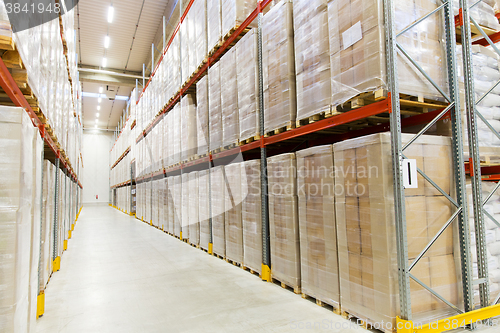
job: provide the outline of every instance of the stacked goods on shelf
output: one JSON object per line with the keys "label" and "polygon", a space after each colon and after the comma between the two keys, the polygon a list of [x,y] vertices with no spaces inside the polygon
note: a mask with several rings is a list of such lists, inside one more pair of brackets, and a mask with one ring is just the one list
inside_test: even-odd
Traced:
{"label": "stacked goods on shelf", "polygon": [[0,224],[2,229],[0,254],[3,259],[0,266],[0,272],[2,276],[0,292],[1,305],[0,310],[0,322],[4,331],[15,332],[33,331],[36,315],[33,311],[33,305],[36,311],[38,279],[38,258],[40,246],[40,238],[41,218],[40,214],[41,192],[41,151],[43,144],[37,130],[33,126],[29,117],[22,108],[0,107],[0,139],[3,155],[1,166],[2,172],[0,176],[0,205],[1,215]]}
{"label": "stacked goods on shelf", "polygon": [[243,253],[244,257],[243,262],[245,266],[256,272],[261,272],[262,256],[262,232],[261,193],[260,160],[250,160],[242,163],[241,171],[242,187],[244,181],[248,186],[248,193],[246,197],[242,202],[243,245],[244,246]]}
{"label": "stacked goods on shelf", "polygon": [[[478,2],[474,2],[474,5],[469,9],[469,13],[470,17],[474,19],[476,23],[483,27],[489,28],[495,30],[500,30],[500,26],[498,18],[496,18],[495,13],[495,8],[497,5],[498,0],[483,0]],[[454,0],[453,3],[454,15],[459,15],[459,0]]]}
{"label": "stacked goods on shelf", "polygon": [[225,240],[225,198],[224,198],[226,183],[225,178],[224,166],[217,166],[210,169],[210,175],[211,191],[210,195],[211,201],[212,233],[213,253],[223,257],[226,255]]}
{"label": "stacked goods on shelf", "polygon": [[223,134],[221,97],[221,83],[220,62],[217,62],[208,69],[208,78],[209,122],[209,145],[211,152],[222,147]]}
{"label": "stacked goods on shelf", "polygon": [[265,110],[264,115],[264,126],[265,133],[287,126],[291,127],[295,125],[296,115],[296,86],[293,25],[292,8],[292,1],[286,0],[278,3],[263,17],[262,24],[263,39],[262,43],[264,48],[263,53],[263,61],[264,103]]}
{"label": "stacked goods on shelf", "polygon": [[182,97],[180,110],[181,116],[181,137],[176,140],[181,140],[181,161],[184,161],[191,157],[197,153],[197,120],[196,101],[196,97],[192,94],[188,94]]}
{"label": "stacked goods on shelf", "polygon": [[[236,69],[236,55],[235,48],[231,48],[220,60],[220,69],[221,77],[220,84],[222,121],[222,148],[238,142],[239,136],[238,96],[237,90]],[[222,80],[222,73],[224,78]]]}
{"label": "stacked goods on shelf", "polygon": [[168,177],[166,178],[167,184],[167,229],[166,227],[167,232],[171,234],[172,236],[174,233],[174,223],[176,215],[175,211],[174,194],[174,177]]}
{"label": "stacked goods on shelf", "polygon": [[191,10],[194,16],[193,18],[195,33],[195,60],[195,69],[199,67],[205,60],[207,53],[207,0],[195,0],[192,6]]}
{"label": "stacked goods on shelf", "polygon": [[145,190],[145,198],[146,196],[145,203],[145,220],[148,224],[152,222],[152,183],[151,178],[147,183],[146,181]]}
{"label": "stacked goods on shelf", "polygon": [[244,141],[250,138],[260,136],[259,129],[259,113],[260,115],[259,106],[260,97],[259,88],[258,55],[258,35],[256,29],[251,29],[236,45],[236,68],[237,72],[236,79],[238,96],[237,94],[239,121],[239,137],[240,141]]}
{"label": "stacked goods on shelf", "polygon": [[209,170],[203,170],[198,172],[198,190],[199,228],[199,244],[202,249],[208,251],[209,247],[210,239],[210,216],[210,204],[209,181]]}
{"label": "stacked goods on shelf", "polygon": [[[500,291],[500,228],[487,214],[483,214],[486,233],[486,250],[490,297],[492,302],[496,299]],[[473,264],[472,271],[474,279],[478,279],[478,275],[477,254],[475,232],[474,214],[472,196],[472,187],[470,183],[467,184],[467,191],[469,207],[469,223],[470,237],[471,260]],[[500,192],[497,190],[491,197],[488,202],[484,205],[484,210],[499,222],[500,220],[500,210],[498,209],[500,202]],[[482,193],[483,201],[495,188],[495,182],[482,181]],[[479,285],[474,285],[474,304],[480,305],[479,289]]]}
{"label": "stacked goods on shelf", "polygon": [[[498,63],[499,59],[497,53],[485,47],[478,45],[472,45],[473,76],[475,97],[476,102],[495,85],[500,78],[500,72]],[[476,109],[488,122],[495,130],[500,131],[500,91],[500,87],[496,87],[477,104]],[[482,120],[478,117],[476,122],[477,126],[477,133],[480,149],[481,161],[490,161],[486,159],[496,157],[497,161],[499,153],[498,149],[486,147],[496,147],[500,146],[500,141],[497,137]],[[460,82],[460,101],[463,109],[465,109],[465,95],[463,74],[459,72]],[[462,121],[464,132],[464,141],[468,143],[467,124],[466,112],[462,112]],[[468,147],[464,147],[465,154],[468,156]],[[457,52],[459,55],[459,63],[461,60],[461,52]],[[461,70],[461,66],[457,67]]]}
{"label": "stacked goods on shelf", "polygon": [[299,292],[301,279],[300,260],[299,231],[296,180],[296,161],[294,153],[287,153],[268,158],[269,214],[270,237],[272,272],[272,277],[293,288],[295,292]]}
{"label": "stacked goods on shelf", "polygon": [[[221,0],[222,10],[222,36],[226,36],[233,32],[232,31],[237,29],[254,10],[257,6],[258,1],[254,0]],[[257,27],[257,21],[255,20],[250,23],[249,27]]]}
{"label": "stacked goods on shelf", "polygon": [[247,191],[247,184],[242,184],[241,173],[241,163],[232,163],[224,167],[226,181],[224,191],[225,236],[226,258],[240,264],[243,263],[243,232],[241,203]]}
{"label": "stacked goods on shelf", "polygon": [[293,15],[294,35],[296,78],[297,106],[297,119],[301,120],[321,112],[330,110],[331,98],[331,76],[330,69],[328,23],[327,0],[297,0],[293,2]]}
{"label": "stacked goods on shelf", "polygon": [[[392,322],[393,328],[399,311],[399,298],[396,245],[396,229],[394,219],[393,178],[390,133],[380,133],[334,144],[335,182],[335,199],[341,298],[341,309],[367,322]],[[408,236],[408,256],[410,265],[449,219],[454,211],[451,202],[427,181],[418,177],[418,188],[405,188],[406,221]],[[460,308],[461,289],[460,256],[458,249],[458,237],[454,237],[456,227],[455,223],[448,227],[411,270],[413,275],[453,304]],[[451,138],[424,135],[404,151],[407,158],[415,159],[418,167],[449,195],[455,189],[452,172],[442,166],[451,164]],[[455,311],[433,296],[425,289],[410,279],[411,300],[413,319],[417,322],[427,322],[452,315]],[[402,134],[403,145],[414,136]]]}
{"label": "stacked goods on shelf", "polygon": [[[339,105],[362,93],[374,92],[386,88],[387,81],[385,49],[385,31],[383,5],[382,1],[376,0],[371,0],[360,3],[353,1],[328,1],[328,20],[332,84],[331,88],[333,106]],[[439,87],[447,87],[445,65],[445,50],[442,41],[444,29],[442,15],[432,15],[426,19],[426,25],[417,25],[397,38],[398,42],[415,61],[426,71]],[[441,95],[421,73],[410,62],[404,55],[398,53],[399,92],[422,98],[441,99]],[[399,1],[395,9],[395,29],[398,33],[410,23],[419,19],[438,6],[433,0],[416,1],[410,0]]]}
{"label": "stacked goods on shelf", "polygon": [[187,173],[183,173],[181,176],[181,225],[182,239],[189,239],[189,209],[190,211],[189,202],[189,177]]}
{"label": "stacked goods on shelf", "polygon": [[189,78],[196,68],[194,68],[195,57],[196,55],[195,46],[195,36],[193,11],[189,10],[183,22],[180,27],[180,37],[181,53],[180,57],[181,61],[181,80],[184,84]]}
{"label": "stacked goods on shelf", "polygon": [[297,163],[297,183],[300,241],[301,285],[302,293],[313,297],[339,309],[340,299],[336,227],[335,222],[335,196],[333,156],[332,145],[327,145],[301,150],[296,153]]}
{"label": "stacked goods on shelf", "polygon": [[172,199],[172,204],[169,203],[169,207],[171,207],[172,220],[173,224],[173,235],[179,238],[181,237],[182,217],[182,175],[177,175],[179,176],[168,177],[172,181],[172,185],[169,180],[169,189],[171,193]]}
{"label": "stacked goods on shelf", "polygon": [[152,209],[151,207],[152,213],[152,222],[153,226],[158,227],[159,225],[159,197],[158,193],[159,189],[159,180],[155,180],[151,182],[152,184]]}
{"label": "stacked goods on shelf", "polygon": [[42,235],[41,239],[42,243],[40,255],[41,255],[41,265],[42,277],[38,289],[43,290],[48,282],[50,274],[52,271],[52,247],[53,238],[50,236],[53,234],[54,208],[54,198],[53,194],[54,182],[55,168],[53,164],[46,160],[43,163],[43,175],[42,192],[43,190],[42,199],[43,200],[42,207],[42,227],[41,231]]}
{"label": "stacked goods on shelf", "polygon": [[161,184],[160,201],[160,225],[162,230],[167,231],[168,229],[168,222],[169,224],[168,216],[168,182],[166,178],[160,180]]}
{"label": "stacked goods on shelf", "polygon": [[198,173],[199,172],[195,171],[188,174],[189,182],[188,190],[189,192],[189,242],[194,245],[198,246],[200,243],[200,227],[199,210],[200,210],[198,201],[199,193]]}
{"label": "stacked goods on shelf", "polygon": [[170,112],[172,120],[171,126],[169,130],[171,134],[169,137],[169,141],[173,148],[171,153],[172,155],[171,165],[175,165],[181,161],[181,140],[180,142],[181,134],[181,106],[178,102]]}
{"label": "stacked goods on shelf", "polygon": [[222,30],[221,4],[221,0],[207,0],[207,10],[206,14],[207,20],[207,48],[209,53],[219,46],[220,40],[221,40]]}
{"label": "stacked goods on shelf", "polygon": [[12,30],[7,13],[4,8],[6,7],[2,6],[4,5],[0,6],[0,43],[4,49],[13,49],[12,36],[13,35]]}
{"label": "stacked goods on shelf", "polygon": [[209,120],[208,97],[208,76],[204,76],[196,85],[196,91],[197,105],[196,109],[197,117],[197,155],[201,156],[207,154],[209,149],[209,143],[208,145],[209,135]]}

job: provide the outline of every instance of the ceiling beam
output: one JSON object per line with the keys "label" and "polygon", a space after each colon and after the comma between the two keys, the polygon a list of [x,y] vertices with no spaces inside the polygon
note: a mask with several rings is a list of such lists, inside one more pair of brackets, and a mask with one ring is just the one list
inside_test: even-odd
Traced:
{"label": "ceiling beam", "polygon": [[102,74],[86,72],[80,72],[79,77],[82,82],[104,83],[107,84],[119,86],[136,87],[136,79],[127,77],[123,77],[106,74]]}

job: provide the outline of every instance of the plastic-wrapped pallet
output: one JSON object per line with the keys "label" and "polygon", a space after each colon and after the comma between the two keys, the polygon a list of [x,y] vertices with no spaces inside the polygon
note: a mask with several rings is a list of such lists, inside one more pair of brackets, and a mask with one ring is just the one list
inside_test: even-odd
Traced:
{"label": "plastic-wrapped pallet", "polygon": [[183,173],[181,177],[182,184],[181,195],[182,196],[181,205],[182,212],[181,213],[181,221],[182,225],[181,230],[182,239],[189,239],[189,212],[190,208],[189,203],[189,178],[188,173]]}
{"label": "plastic-wrapped pallet", "polygon": [[209,186],[209,170],[203,170],[198,172],[198,192],[199,222],[199,240],[200,240],[199,244],[202,249],[209,250],[210,236],[210,209]]}
{"label": "plastic-wrapped pallet", "polygon": [[180,34],[176,34],[173,39],[172,43],[167,52],[171,52],[171,67],[172,69],[170,81],[170,94],[168,95],[173,97],[176,92],[180,89],[181,84],[181,69],[180,46]]}
{"label": "plastic-wrapped pallet", "polygon": [[167,177],[166,182],[167,180],[167,232],[171,234],[172,236],[174,233],[174,222],[176,218],[175,212],[174,191],[174,177]]}
{"label": "plastic-wrapped pallet", "polygon": [[326,111],[330,111],[331,99],[331,79],[329,49],[328,15],[327,6],[328,0],[294,0],[293,5],[294,41],[295,51],[296,78],[297,100],[297,119],[304,119],[310,116]]}
{"label": "plastic-wrapped pallet", "polygon": [[47,160],[45,159],[43,169],[43,182],[42,186],[43,194],[43,203],[42,228],[41,230],[42,234],[41,241],[42,239],[41,252],[41,266],[43,278],[40,281],[39,289],[43,290],[48,281],[50,273],[52,272],[52,264],[51,237],[53,230],[53,200],[54,178],[54,166]]}
{"label": "plastic-wrapped pallet", "polygon": [[[469,5],[475,5],[469,9],[469,13],[470,17],[474,19],[480,26],[496,30],[500,30],[500,25],[498,19],[495,15],[495,8],[497,4],[498,0],[483,0],[479,1],[470,2]],[[454,15],[459,15],[459,0],[454,0],[453,3]]]}
{"label": "plastic-wrapped pallet", "polygon": [[271,249],[272,277],[293,288],[297,293],[300,289],[301,276],[300,263],[299,229],[298,218],[297,196],[296,183],[296,161],[294,153],[288,153],[267,158],[268,166],[269,210],[270,241]]}
{"label": "plastic-wrapped pallet", "polygon": [[209,142],[210,150],[212,151],[222,147],[223,132],[222,129],[222,116],[221,93],[220,60],[208,69],[208,83],[209,117],[209,134],[210,138]]}
{"label": "plastic-wrapped pallet", "polygon": [[[500,291],[500,227],[484,213],[486,249],[490,296],[492,301],[497,297]],[[473,265],[472,271],[474,280],[478,278],[477,253],[476,247],[474,215],[472,199],[472,188],[470,183],[467,183],[467,189],[469,208],[469,219],[471,258]],[[500,209],[498,208],[500,204],[500,191],[497,190],[484,206],[485,211],[500,223]],[[482,193],[483,201],[495,188],[495,182],[482,181]],[[474,289],[474,300],[476,305],[480,305],[479,286],[475,284]]]}
{"label": "plastic-wrapped pallet", "polygon": [[145,185],[145,195],[146,199],[145,200],[145,220],[148,224],[152,222],[152,209],[151,211],[152,203],[152,183],[151,181],[147,181]]}
{"label": "plastic-wrapped pallet", "polygon": [[181,150],[181,160],[184,161],[196,154],[197,150],[197,124],[196,97],[192,94],[187,94],[181,98],[181,108],[180,112],[181,120],[181,136],[180,140]]}
{"label": "plastic-wrapped pallet", "polygon": [[190,10],[187,14],[184,20],[181,25],[180,30],[181,59],[181,72],[182,76],[181,79],[182,83],[185,83],[193,72],[195,53],[195,49],[194,38],[195,34],[192,10]]}
{"label": "plastic-wrapped pallet", "polygon": [[[499,56],[493,51],[480,45],[472,45],[472,61],[473,67],[475,96],[476,102],[487,92],[493,87],[500,78],[499,62]],[[500,87],[495,87],[476,107],[477,111],[498,131],[500,131]],[[493,157],[500,155],[500,152],[494,148],[490,149],[486,148],[500,146],[500,141],[484,122],[478,117],[477,123],[478,141],[480,148],[480,155],[483,155],[483,161],[486,154]],[[463,74],[459,72],[460,86],[460,101],[463,109],[465,109],[464,82]],[[467,128],[467,119],[464,111],[462,114],[462,121],[464,132],[464,137],[468,143]],[[458,62],[462,62],[461,49],[457,47]],[[468,147],[464,147],[464,151],[468,154]],[[462,67],[458,66],[460,72]]]}
{"label": "plastic-wrapped pallet", "polygon": [[221,39],[222,29],[221,4],[221,0],[207,0],[207,26],[208,30],[207,39],[207,47],[209,52],[216,47],[219,43]]}
{"label": "plastic-wrapped pallet", "polygon": [[27,332],[31,321],[29,309],[30,295],[30,259],[32,220],[32,204],[34,187],[33,170],[33,162],[34,150],[33,141],[35,130],[26,112],[21,108],[0,107],[0,142],[2,149],[2,154],[0,180],[0,226],[2,230],[0,234],[1,240],[0,255],[3,259],[0,263],[0,273],[2,277],[0,284],[0,326],[4,332]]}
{"label": "plastic-wrapped pallet", "polygon": [[[328,18],[330,42],[330,52],[332,83],[332,105],[337,106],[362,93],[379,91],[386,88],[387,82],[385,48],[385,32],[383,2],[379,0],[371,0],[365,1],[352,0],[348,1],[328,1]],[[432,15],[426,19],[426,25],[419,24],[398,37],[398,42],[407,52],[429,75],[441,88],[447,89],[445,65],[445,53],[443,39],[443,21],[441,15]],[[398,58],[399,92],[415,96],[433,99],[442,99],[441,95],[432,85],[410,62],[405,56],[399,53]],[[400,0],[395,8],[395,28],[398,32],[439,6],[435,0],[416,1],[412,0]]]}
{"label": "plastic-wrapped pallet", "polygon": [[296,106],[296,85],[293,24],[292,2],[288,0],[284,0],[275,5],[268,13],[263,16],[262,24],[263,42],[263,63],[264,101],[265,110],[264,115],[266,133],[282,127],[295,125],[297,104]]}
{"label": "plastic-wrapped pallet", "polygon": [[[254,0],[222,0],[222,36],[226,36],[236,30],[256,8],[258,1]],[[257,20],[255,20],[250,23],[249,27],[257,27]]]}
{"label": "plastic-wrapped pallet", "polygon": [[[335,200],[341,297],[342,309],[365,321],[392,323],[392,328],[396,327],[396,317],[399,313],[399,300],[396,253],[396,229],[394,219],[393,178],[390,133],[380,133],[334,144],[335,182]],[[408,252],[409,264],[413,261],[440,230],[452,215],[454,210],[450,201],[428,182],[418,176],[418,188],[405,188],[406,219],[408,238]],[[461,307],[460,293],[461,289],[460,256],[454,234],[457,226],[454,222],[442,234],[413,268],[411,273],[457,307]],[[407,158],[416,160],[417,167],[427,175],[446,193],[452,195],[454,188],[453,173],[448,170],[452,163],[450,138],[424,135],[405,150]],[[412,311],[414,322],[428,322],[450,316],[455,311],[435,298],[425,289],[411,279],[410,285]],[[402,134],[403,145],[414,136]]]}
{"label": "plastic-wrapped pallet", "polygon": [[160,213],[160,225],[162,230],[167,231],[168,229],[168,182],[166,178],[161,180],[161,186]]}
{"label": "plastic-wrapped pallet", "polygon": [[259,117],[259,83],[258,60],[258,35],[256,29],[251,29],[236,45],[236,57],[237,81],[239,125],[239,139],[241,141],[260,136]]}
{"label": "plastic-wrapped pallet", "polygon": [[209,147],[209,121],[208,98],[208,76],[204,76],[196,85],[196,91],[197,105],[196,109],[197,117],[197,154],[201,156],[208,153]]}
{"label": "plastic-wrapped pallet", "polygon": [[220,59],[220,71],[224,76],[224,80],[221,79],[220,90],[221,88],[222,122],[222,145],[223,147],[238,143],[239,135],[238,97],[237,86],[236,59],[236,48],[232,48]]}
{"label": "plastic-wrapped pallet", "polygon": [[152,191],[151,200],[151,222],[153,226],[158,227],[159,222],[158,217],[158,209],[159,205],[158,196],[158,180],[150,181],[151,185],[151,193]]}
{"label": "plastic-wrapped pallet", "polygon": [[199,215],[198,196],[199,198],[198,172],[195,171],[188,174],[189,186],[188,184],[189,198],[189,242],[194,245],[199,245],[200,241],[200,230]]}
{"label": "plastic-wrapped pallet", "polygon": [[224,167],[226,183],[224,189],[225,227],[225,236],[226,258],[241,264],[243,263],[243,237],[242,214],[241,206],[242,196],[242,188],[247,188],[246,184],[242,184],[241,179],[241,163],[232,163]]}
{"label": "plastic-wrapped pallet", "polygon": [[333,152],[332,144],[307,149],[296,152],[297,164],[297,185],[299,218],[301,267],[301,279],[302,293],[313,297],[339,309],[340,299],[336,228],[335,219],[335,206]]}
{"label": "plastic-wrapped pallet", "polygon": [[217,166],[210,169],[211,193],[212,227],[213,253],[225,257],[226,253],[225,244],[225,203],[224,196],[226,183],[225,180],[224,166]]}
{"label": "plastic-wrapped pallet", "polygon": [[172,129],[173,129],[171,138],[168,142],[173,143],[173,164],[177,164],[177,163],[181,162],[181,142],[179,139],[181,136],[181,106],[178,102],[170,112],[172,112]]}
{"label": "plastic-wrapped pallet", "polygon": [[196,0],[193,4],[191,10],[194,15],[193,21],[195,25],[195,51],[196,55],[195,60],[196,68],[201,65],[207,55],[207,0]]}
{"label": "plastic-wrapped pallet", "polygon": [[242,163],[241,171],[242,173],[242,187],[244,181],[248,186],[248,193],[246,197],[242,202],[243,245],[244,247],[243,252],[244,258],[243,262],[245,266],[255,271],[260,273],[262,268],[262,235],[261,190],[260,167],[260,160],[250,160]]}
{"label": "plastic-wrapped pallet", "polygon": [[171,192],[173,204],[168,206],[172,208],[173,227],[173,234],[180,238],[182,229],[181,230],[182,224],[182,182],[181,175],[170,177],[172,181],[172,186],[169,181],[169,188]]}

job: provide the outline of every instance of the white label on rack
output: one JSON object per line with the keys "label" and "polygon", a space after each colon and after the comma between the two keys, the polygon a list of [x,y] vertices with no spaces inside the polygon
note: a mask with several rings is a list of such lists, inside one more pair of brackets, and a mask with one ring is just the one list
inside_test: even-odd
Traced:
{"label": "white label on rack", "polygon": [[403,184],[404,188],[418,188],[417,171],[417,164],[415,159],[403,159],[402,161],[403,179]]}
{"label": "white label on rack", "polygon": [[358,22],[344,32],[342,33],[343,43],[343,48],[344,50],[348,48],[363,38],[362,36],[362,32],[361,23],[359,20]]}

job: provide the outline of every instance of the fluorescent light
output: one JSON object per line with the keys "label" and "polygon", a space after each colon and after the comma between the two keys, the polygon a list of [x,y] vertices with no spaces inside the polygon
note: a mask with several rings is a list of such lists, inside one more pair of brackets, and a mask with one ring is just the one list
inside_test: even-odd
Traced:
{"label": "fluorescent light", "polygon": [[102,62],[102,67],[106,67],[107,65],[107,58],[105,57],[103,57]]}
{"label": "fluorescent light", "polygon": [[101,107],[100,106],[99,104],[97,107],[98,112],[99,111]]}
{"label": "fluorescent light", "polygon": [[98,123],[98,119],[95,119],[95,122]]}
{"label": "fluorescent light", "polygon": [[96,113],[96,117],[99,117],[99,113]]}
{"label": "fluorescent light", "polygon": [[99,93],[102,93],[103,91],[103,87],[99,87]]}
{"label": "fluorescent light", "polygon": [[112,23],[114,14],[114,10],[113,5],[110,5],[109,9],[108,10],[108,23]]}
{"label": "fluorescent light", "polygon": [[98,125],[96,123],[95,128],[98,128]]}
{"label": "fluorescent light", "polygon": [[110,40],[109,36],[107,35],[106,34],[104,41],[104,46],[106,49],[109,48]]}
{"label": "fluorescent light", "polygon": [[98,103],[99,103],[103,100],[102,99],[100,96],[98,99]]}

